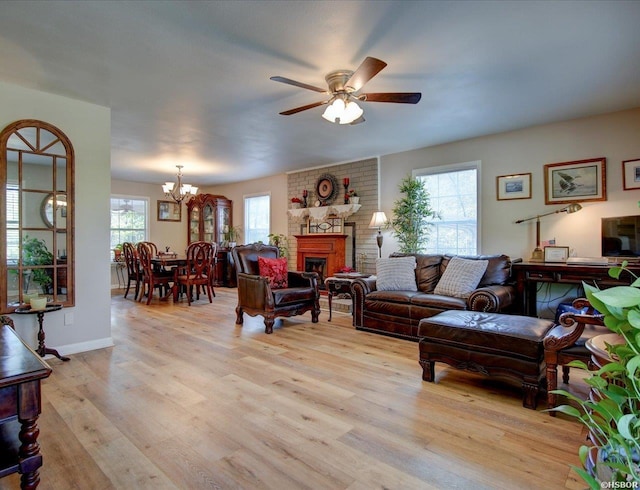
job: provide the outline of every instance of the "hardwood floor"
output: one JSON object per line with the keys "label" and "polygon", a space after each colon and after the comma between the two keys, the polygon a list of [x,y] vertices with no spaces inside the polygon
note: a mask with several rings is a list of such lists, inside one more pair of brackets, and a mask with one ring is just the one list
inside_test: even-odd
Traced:
{"label": "hardwood floor", "polygon": [[[348,315],[334,312],[331,324],[324,310],[319,324],[312,324],[308,315],[277,321],[273,335],[265,335],[261,318],[246,318],[244,327],[235,326],[236,290],[217,288],[213,306],[205,298],[188,307],[186,300],[175,304],[154,299],[150,307],[114,294],[111,313],[115,347],[71,356],[71,362],[49,361],[54,372],[43,384],[43,402],[39,438],[44,459],[39,489],[198,489],[211,488],[336,489],[515,488],[546,489],[586,487],[569,466],[580,464],[576,453],[585,436],[577,423],[541,412],[523,408],[518,386],[436,365],[437,384],[422,382],[416,343],[355,331]],[[0,488],[19,488],[18,476],[0,479]],[[585,394],[585,384],[577,381],[572,388]]]}

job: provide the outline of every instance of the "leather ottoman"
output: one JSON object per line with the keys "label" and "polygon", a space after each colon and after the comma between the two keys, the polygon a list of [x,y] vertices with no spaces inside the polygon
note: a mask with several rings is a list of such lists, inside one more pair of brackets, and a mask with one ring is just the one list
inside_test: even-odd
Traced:
{"label": "leather ottoman", "polygon": [[536,409],[538,392],[544,388],[545,373],[543,339],[548,331],[554,326],[553,321],[524,316],[451,310],[421,320],[418,328],[420,363],[423,369],[423,380],[434,382],[434,366],[436,361],[444,362],[454,367],[493,376],[501,376],[521,381],[523,389],[523,407]]}

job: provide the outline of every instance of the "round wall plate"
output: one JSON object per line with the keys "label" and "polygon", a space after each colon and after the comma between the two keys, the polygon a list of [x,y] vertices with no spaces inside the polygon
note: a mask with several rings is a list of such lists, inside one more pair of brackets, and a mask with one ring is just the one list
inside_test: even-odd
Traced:
{"label": "round wall plate", "polygon": [[330,174],[322,174],[318,179],[316,185],[316,193],[322,205],[327,205],[331,204],[335,200],[337,196],[339,191],[338,187],[338,183],[336,177]]}

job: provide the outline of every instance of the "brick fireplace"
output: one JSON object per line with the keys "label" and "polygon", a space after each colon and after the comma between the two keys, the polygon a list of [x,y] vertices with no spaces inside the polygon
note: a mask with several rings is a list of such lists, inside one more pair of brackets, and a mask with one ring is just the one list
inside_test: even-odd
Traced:
{"label": "brick fireplace", "polygon": [[320,283],[324,287],[324,279],[331,276],[345,265],[346,235],[338,234],[311,234],[309,235],[295,235],[297,242],[297,269],[304,271],[312,271],[317,272],[320,276]]}

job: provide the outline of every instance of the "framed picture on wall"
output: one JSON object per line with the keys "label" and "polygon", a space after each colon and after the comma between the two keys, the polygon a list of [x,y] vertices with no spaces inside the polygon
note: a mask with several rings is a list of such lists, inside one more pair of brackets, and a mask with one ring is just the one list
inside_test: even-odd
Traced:
{"label": "framed picture on wall", "polygon": [[593,159],[549,164],[544,166],[545,204],[557,204],[577,202],[600,201],[606,201],[606,157]]}
{"label": "framed picture on wall", "polygon": [[181,222],[181,204],[173,201],[162,201],[158,200],[157,203],[157,221],[162,221]]}
{"label": "framed picture on wall", "polygon": [[525,173],[523,174],[518,174],[498,176],[496,179],[497,189],[497,200],[527,199],[531,199],[531,185],[532,173]]}
{"label": "framed picture on wall", "polygon": [[633,160],[627,160],[622,162],[623,186],[623,190],[629,190],[640,189],[640,159]]}

